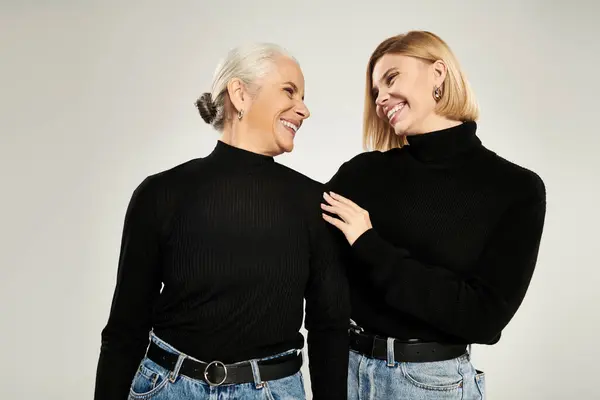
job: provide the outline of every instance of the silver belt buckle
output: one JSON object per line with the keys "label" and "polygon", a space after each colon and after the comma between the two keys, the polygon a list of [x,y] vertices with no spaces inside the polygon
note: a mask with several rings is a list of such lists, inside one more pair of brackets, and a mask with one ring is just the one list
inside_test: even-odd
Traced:
{"label": "silver belt buckle", "polygon": [[[211,361],[206,367],[204,371],[204,377],[207,383],[211,386],[219,386],[223,384],[226,380],[228,375],[226,366],[223,362],[219,361]],[[223,379],[219,382],[212,382],[208,377],[208,372],[209,368],[214,365],[216,366],[221,365],[224,371],[224,375]]]}

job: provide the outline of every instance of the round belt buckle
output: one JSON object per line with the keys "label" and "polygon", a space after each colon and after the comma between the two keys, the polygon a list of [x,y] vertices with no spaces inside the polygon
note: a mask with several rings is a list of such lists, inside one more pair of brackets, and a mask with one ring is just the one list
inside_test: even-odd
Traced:
{"label": "round belt buckle", "polygon": [[[227,368],[225,364],[223,362],[219,361],[211,361],[206,367],[204,371],[204,377],[207,383],[211,386],[219,386],[223,384],[226,381],[227,377]],[[208,372],[209,368],[214,365],[215,366],[222,366],[222,367],[224,371],[224,375],[223,379],[219,382],[212,382],[208,377]]]}

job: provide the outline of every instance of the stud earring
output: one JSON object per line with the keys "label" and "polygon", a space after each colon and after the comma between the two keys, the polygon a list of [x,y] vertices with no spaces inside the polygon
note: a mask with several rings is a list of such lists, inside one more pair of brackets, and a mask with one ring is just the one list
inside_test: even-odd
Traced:
{"label": "stud earring", "polygon": [[441,87],[436,87],[433,92],[433,98],[437,101],[441,100],[442,96],[442,92]]}
{"label": "stud earring", "polygon": [[244,114],[244,111],[243,110],[239,110],[238,113],[238,120],[241,120]]}

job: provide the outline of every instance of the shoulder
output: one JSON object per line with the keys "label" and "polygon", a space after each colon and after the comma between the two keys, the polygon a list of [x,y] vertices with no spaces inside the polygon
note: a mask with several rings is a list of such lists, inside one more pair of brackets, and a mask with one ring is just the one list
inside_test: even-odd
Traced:
{"label": "shoulder", "polygon": [[487,155],[488,161],[492,166],[491,170],[495,171],[495,178],[504,183],[509,190],[518,192],[521,195],[518,197],[523,197],[545,201],[546,195],[546,187],[544,181],[538,173],[526,167],[499,155],[492,151],[487,150]]}
{"label": "shoulder", "polygon": [[340,170],[360,170],[366,167],[370,167],[378,164],[384,161],[388,152],[376,151],[367,151],[359,154],[353,157],[341,165]]}
{"label": "shoulder", "polygon": [[351,176],[353,177],[367,173],[375,169],[379,169],[387,159],[387,154],[390,152],[374,151],[369,151],[358,154],[347,161],[341,164],[334,176],[337,179]]}
{"label": "shoulder", "polygon": [[293,186],[298,188],[304,192],[313,193],[322,193],[324,187],[323,183],[313,179],[296,170],[282,164],[276,163],[276,167],[280,175],[285,181]]}
{"label": "shoulder", "polygon": [[152,174],[145,177],[135,188],[133,194],[133,199],[139,201],[159,201],[164,199],[173,193],[185,187],[195,180],[192,178],[198,173],[199,167],[203,160],[202,158],[197,158],[182,163],[172,167]]}
{"label": "shoulder", "polygon": [[386,160],[388,160],[388,152],[374,151],[369,151],[358,154],[342,164],[331,178],[325,185],[330,189],[343,194],[360,184],[367,182],[375,176],[385,167]]}

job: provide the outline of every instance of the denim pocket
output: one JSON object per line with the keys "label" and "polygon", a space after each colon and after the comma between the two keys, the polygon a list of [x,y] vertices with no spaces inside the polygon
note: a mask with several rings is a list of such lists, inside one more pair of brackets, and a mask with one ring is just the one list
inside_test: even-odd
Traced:
{"label": "denim pocket", "polygon": [[413,385],[421,389],[439,391],[451,391],[460,389],[463,385],[463,378],[459,371],[457,362],[453,359],[448,361],[416,363],[401,363],[401,369],[404,377]]}
{"label": "denim pocket", "polygon": [[161,391],[169,383],[168,376],[165,372],[160,370],[153,365],[155,363],[145,358],[140,365],[134,377],[130,390],[129,398],[137,400],[146,400],[150,399]]}
{"label": "denim pocket", "polygon": [[486,396],[485,395],[485,373],[482,371],[477,370],[476,372],[475,379],[476,385],[478,389],[481,396],[481,399],[484,400]]}

